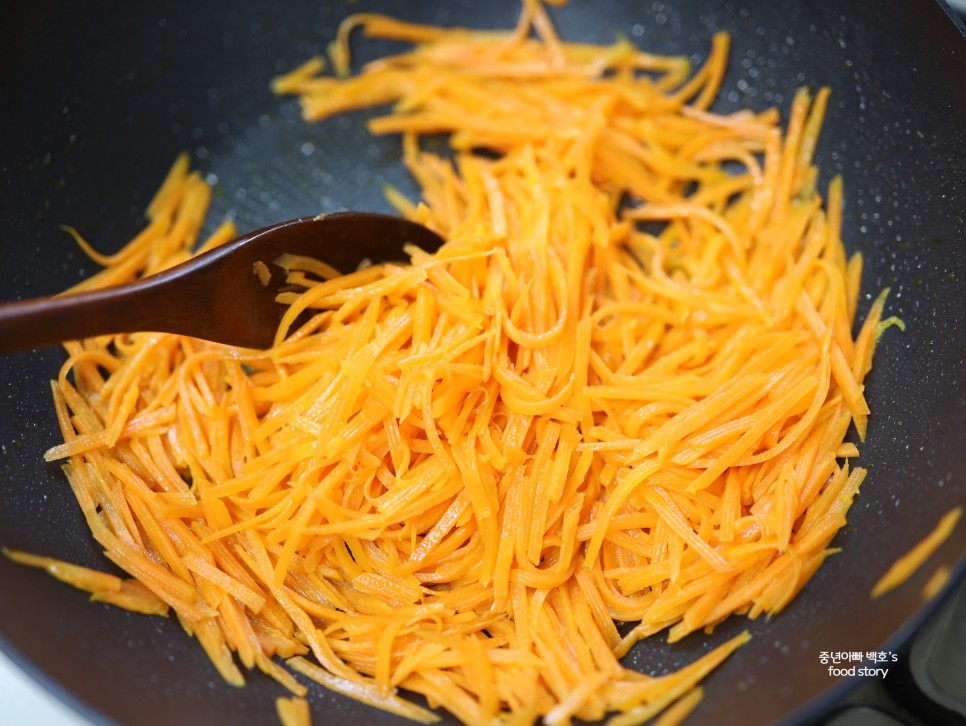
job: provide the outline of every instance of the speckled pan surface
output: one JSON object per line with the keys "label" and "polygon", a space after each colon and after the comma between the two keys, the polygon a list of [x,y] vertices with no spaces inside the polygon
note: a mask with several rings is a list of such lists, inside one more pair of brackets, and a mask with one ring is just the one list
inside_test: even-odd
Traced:
{"label": "speckled pan surface", "polygon": [[[829,560],[790,608],[771,622],[729,621],[711,637],[696,635],[671,648],[658,640],[641,644],[629,657],[630,665],[651,673],[676,668],[748,625],[756,638],[709,678],[696,722],[756,724],[807,719],[849,684],[830,678],[819,662],[820,651],[893,649],[924,615],[920,586],[939,563],[963,572],[966,528],[961,525],[924,571],[888,599],[869,601],[870,586],[892,561],[966,495],[966,82],[966,38],[941,7],[926,0],[842,3],[832,0],[788,2],[577,0],[553,13],[564,38],[606,42],[620,33],[650,51],[704,55],[712,31],[726,29],[734,37],[731,64],[717,109],[788,107],[796,86],[830,85],[834,93],[818,154],[823,182],[842,172],[847,186],[844,239],[867,257],[863,304],[882,286],[892,288],[889,312],[906,320],[907,332],[891,331],[883,341],[868,385],[873,414],[861,462],[871,473],[836,544],[844,551]],[[165,2],[119,4],[36,0],[0,8],[0,209],[1,295],[6,299],[53,293],[94,270],[56,225],[73,224],[102,249],[115,249],[138,230],[143,209],[178,151],[187,150],[215,187],[213,220],[231,214],[243,230],[302,215],[348,208],[388,211],[379,189],[385,181],[413,190],[400,164],[396,138],[369,139],[358,114],[311,126],[302,123],[295,102],[270,95],[269,79],[325,47],[338,20],[351,12],[377,10],[425,22],[506,28],[516,19],[517,2]],[[40,573],[13,566],[0,557],[0,645],[59,693],[107,724],[272,724],[279,686],[256,673],[241,691],[226,686],[175,622],[135,616],[95,603]],[[42,452],[57,440],[47,384],[63,360],[57,349],[0,359],[0,544],[105,567],[57,467],[42,464]],[[315,689],[310,698],[318,723],[392,723],[396,719]],[[395,49],[395,44],[358,45],[360,60]]]}

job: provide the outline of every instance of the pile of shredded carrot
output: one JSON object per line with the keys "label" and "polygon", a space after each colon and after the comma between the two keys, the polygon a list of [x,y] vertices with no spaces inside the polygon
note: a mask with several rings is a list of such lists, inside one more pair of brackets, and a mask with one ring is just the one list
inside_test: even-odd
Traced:
{"label": "pile of shredded carrot", "polygon": [[[401,134],[404,161],[423,189],[419,203],[387,190],[398,211],[439,231],[449,242],[435,255],[410,248],[411,264],[378,264],[339,278],[312,261],[288,258],[290,307],[273,348],[263,352],[229,348],[168,334],[144,333],[72,342],[52,393],[65,442],[47,453],[63,467],[97,542],[131,580],[34,559],[105,602],[149,613],[173,612],[230,683],[243,684],[243,668],[259,667],[301,698],[307,690],[290,672],[393,713],[429,723],[436,714],[403,698],[402,688],[470,723],[566,724],[574,718],[638,724],[663,710],[680,719],[701,699],[700,680],[748,638],[740,635],[671,675],[649,676],[625,669],[619,660],[638,641],[664,631],[672,642],[736,614],[772,615],[787,605],[826,558],[866,472],[847,463],[859,450],[845,439],[852,424],[862,440],[869,412],[862,388],[880,331],[884,295],[876,300],[853,338],[862,262],[841,244],[842,184],[836,177],[823,193],[812,160],[829,93],[798,90],[783,130],[777,109],[720,114],[710,110],[725,71],[729,37],[715,35],[705,64],[693,72],[685,58],[651,56],[624,40],[603,46],[563,43],[540,4],[526,0],[517,29],[501,33],[435,28],[364,14],[346,20],[330,53],[337,76],[324,76],[320,58],[275,81],[275,91],[298,96],[310,121],[366,106],[394,104],[368,126],[374,134]],[[149,207],[147,228],[83,286],[105,286],[158,270],[189,257],[205,220],[210,188],[182,157]],[[372,63],[349,78],[347,41],[354,27],[373,37],[413,42],[413,50]],[[305,722],[307,711],[298,698],[278,701],[287,722]],[[432,154],[420,140],[427,134],[448,134],[452,153]],[[235,232],[226,224],[203,247],[227,241]]]}

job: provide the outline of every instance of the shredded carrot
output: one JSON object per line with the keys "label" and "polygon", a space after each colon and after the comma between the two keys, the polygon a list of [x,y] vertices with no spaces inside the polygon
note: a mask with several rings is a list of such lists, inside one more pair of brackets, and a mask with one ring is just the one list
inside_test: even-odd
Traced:
{"label": "shredded carrot", "polygon": [[655,726],[677,726],[683,722],[699,704],[703,697],[703,691],[700,687],[696,687],[661,714],[661,715],[655,722]]}
{"label": "shredded carrot", "polygon": [[57,579],[78,589],[91,593],[91,600],[111,603],[132,611],[165,616],[170,612],[168,606],[135,580],[123,579],[119,577],[57,559],[4,548],[2,552],[10,560],[19,564],[44,570]]}
{"label": "shredded carrot", "polygon": [[[847,436],[853,422],[861,439],[869,413],[864,384],[881,331],[885,297],[879,297],[853,339],[862,265],[841,244],[842,181],[835,178],[823,200],[812,159],[828,93],[798,92],[784,131],[776,109],[720,114],[711,109],[727,63],[728,37],[717,34],[701,68],[692,73],[687,58],[654,57],[624,40],[605,46],[565,43],[538,0],[525,0],[518,28],[506,33],[436,28],[370,15],[347,19],[331,52],[334,78],[317,58],[274,82],[275,91],[298,95],[307,119],[318,121],[351,109],[393,104],[369,129],[402,135],[403,160],[423,191],[419,202],[388,191],[399,212],[439,231],[448,242],[435,254],[409,248],[410,263],[373,265],[340,277],[323,263],[287,256],[287,312],[271,350],[249,352],[166,334],[144,333],[67,343],[68,362],[52,387],[63,442],[47,453],[60,461],[94,536],[109,556],[193,632],[226,680],[241,684],[244,668],[260,667],[299,697],[306,691],[274,658],[323,686],[408,718],[430,723],[438,716],[402,697],[413,691],[467,723],[596,720],[637,723],[671,707],[670,719],[683,718],[701,697],[698,682],[749,637],[734,638],[676,673],[658,677],[631,672],[619,660],[637,641],[666,630],[672,642],[738,613],[773,615],[789,604],[822,562],[866,475]],[[211,198],[208,186],[181,156],[148,209],[148,228],[83,288],[122,282],[178,262],[195,246]],[[416,45],[350,76],[347,37],[352,30]],[[452,155],[423,149],[422,135],[449,133]],[[302,719],[304,701],[281,701],[282,720]],[[226,241],[231,229],[223,226],[201,249]],[[639,623],[622,637],[616,622]]]}
{"label": "shredded carrot", "polygon": [[282,726],[311,726],[311,716],[308,702],[301,698],[292,698],[280,697],[276,699],[276,709]]}
{"label": "shredded carrot", "polygon": [[937,596],[945,587],[949,581],[951,576],[951,572],[949,566],[940,565],[933,573],[927,581],[922,590],[922,595],[924,600],[930,600]]}
{"label": "shredded carrot", "polygon": [[[963,512],[963,507],[959,506],[951,510],[944,515],[932,532],[920,541],[908,552],[897,560],[878,581],[873,588],[871,594],[871,598],[877,598],[898,587],[907,581],[949,537],[954,530]],[[934,582],[927,584],[926,592],[942,587]]]}
{"label": "shredded carrot", "polygon": [[260,284],[266,286],[270,283],[271,277],[271,272],[267,265],[262,261],[256,261],[253,266],[253,273],[259,280]]}

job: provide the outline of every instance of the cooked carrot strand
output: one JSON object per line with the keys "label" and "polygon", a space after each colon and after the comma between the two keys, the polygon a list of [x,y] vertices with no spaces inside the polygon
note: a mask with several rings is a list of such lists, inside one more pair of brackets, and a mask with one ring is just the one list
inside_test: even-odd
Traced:
{"label": "cooked carrot strand", "polygon": [[[877,598],[901,585],[925,563],[950,535],[955,528],[963,512],[963,507],[956,507],[945,514],[934,529],[908,552],[897,560],[876,583],[871,594],[872,598]],[[932,590],[937,586],[933,584],[927,588],[927,592]]]}

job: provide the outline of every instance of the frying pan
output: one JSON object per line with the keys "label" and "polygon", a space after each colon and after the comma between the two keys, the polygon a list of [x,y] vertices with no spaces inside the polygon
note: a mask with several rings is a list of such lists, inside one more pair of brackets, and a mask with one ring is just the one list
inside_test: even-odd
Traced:
{"label": "frying pan", "polygon": [[[867,385],[873,412],[861,461],[870,474],[836,542],[842,553],[830,558],[791,606],[771,621],[732,618],[711,635],[697,634],[670,648],[657,637],[637,646],[626,662],[650,674],[678,668],[746,627],[755,638],[709,677],[695,721],[732,724],[809,723],[855,683],[830,677],[819,659],[821,651],[897,651],[937,603],[923,603],[921,585],[943,563],[957,579],[966,568],[966,527],[960,526],[924,569],[900,590],[872,602],[868,592],[887,566],[932,528],[943,513],[966,499],[966,224],[966,96],[964,28],[941,5],[922,0],[756,2],[752,0],[575,0],[552,14],[564,38],[607,43],[620,33],[653,52],[690,54],[700,62],[716,29],[732,33],[733,52],[717,110],[787,108],[798,85],[832,86],[832,100],[817,156],[824,184],[839,172],[847,182],[844,239],[866,259],[861,315],[878,289],[891,287],[888,313],[902,316],[908,329],[885,334]],[[117,248],[140,228],[143,209],[178,152],[186,149],[214,185],[213,220],[232,216],[243,231],[287,218],[348,208],[389,211],[379,189],[387,182],[416,193],[400,164],[398,139],[368,137],[362,125],[369,112],[310,126],[301,122],[296,102],[271,96],[269,79],[323,49],[339,20],[351,12],[384,11],[422,22],[506,28],[517,18],[517,0],[410,2],[190,2],[117,3],[30,1],[0,8],[0,131],[0,246],[3,262],[0,297],[12,299],[56,293],[94,270],[56,225],[70,223],[107,252]],[[225,685],[175,621],[138,616],[96,603],[45,575],[0,559],[0,645],[25,669],[96,722],[132,724],[273,724],[278,685],[255,672],[241,691]],[[47,384],[63,360],[54,348],[0,359],[0,544],[110,569],[89,535],[59,469],[42,464],[42,452],[58,440]],[[309,699],[320,723],[395,723],[397,719],[315,688]],[[400,49],[391,42],[358,45],[358,61]]]}

